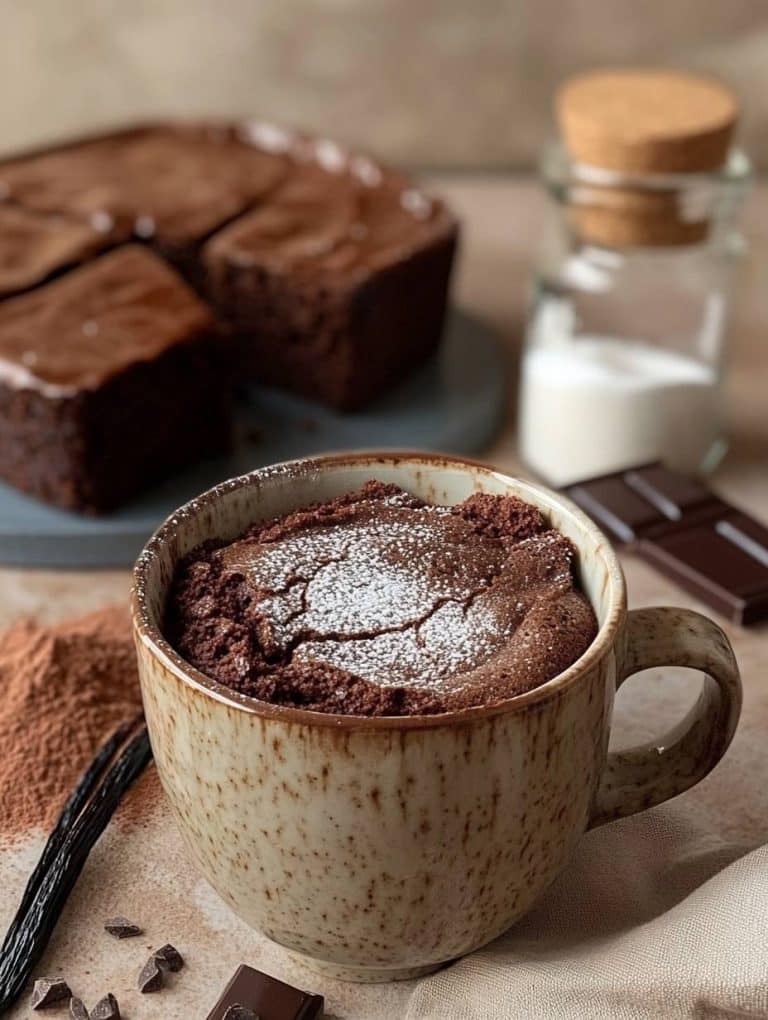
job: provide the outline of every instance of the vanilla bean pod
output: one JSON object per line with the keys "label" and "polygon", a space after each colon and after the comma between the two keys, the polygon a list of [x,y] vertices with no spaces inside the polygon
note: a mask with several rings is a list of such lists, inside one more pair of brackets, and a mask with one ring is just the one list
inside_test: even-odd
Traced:
{"label": "vanilla bean pod", "polygon": [[134,723],[120,729],[101,749],[69,799],[32,875],[0,951],[0,1016],[18,998],[49,940],[65,903],[84,866],[90,851],[106,827],[123,796],[152,758],[146,727],[142,727],[111,765],[107,766],[136,724]]}

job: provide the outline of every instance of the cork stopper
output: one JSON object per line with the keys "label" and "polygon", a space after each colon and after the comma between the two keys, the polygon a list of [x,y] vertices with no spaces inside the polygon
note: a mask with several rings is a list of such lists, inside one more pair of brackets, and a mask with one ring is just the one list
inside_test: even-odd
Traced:
{"label": "cork stopper", "polygon": [[[707,173],[725,165],[738,113],[736,98],[726,86],[712,79],[682,72],[658,70],[613,70],[588,73],[570,79],[557,94],[556,109],[560,129],[569,157],[581,168],[586,183],[576,190],[569,212],[575,228],[591,241],[615,246],[692,244],[707,237],[710,217],[700,210],[693,214],[682,198],[682,184],[663,179],[664,175]],[[595,182],[595,170],[627,175],[632,180],[613,186],[603,181]],[[643,174],[658,179],[642,181]]]}

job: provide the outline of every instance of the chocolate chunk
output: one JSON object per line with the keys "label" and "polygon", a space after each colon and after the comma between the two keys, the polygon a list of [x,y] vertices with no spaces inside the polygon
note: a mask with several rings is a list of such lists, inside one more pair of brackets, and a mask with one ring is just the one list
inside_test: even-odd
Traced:
{"label": "chocolate chunk", "polygon": [[104,925],[106,931],[110,934],[119,939],[124,939],[141,935],[144,931],[141,927],[123,917],[116,917],[107,920]]}
{"label": "chocolate chunk", "polygon": [[141,993],[152,993],[158,991],[163,987],[164,981],[164,973],[154,955],[152,955],[142,968],[138,978],[138,988]]}
{"label": "chocolate chunk", "polygon": [[[254,1015],[262,1020],[319,1020],[323,1012],[324,1000],[322,996],[304,992],[246,965],[240,965],[206,1020],[253,1020]],[[238,1013],[229,1012],[235,1007],[250,1012]]]}
{"label": "chocolate chunk", "polygon": [[90,1014],[90,1020],[120,1020],[121,1016],[118,1003],[113,994],[109,993],[97,1002]]}
{"label": "chocolate chunk", "polygon": [[184,961],[181,955],[175,947],[170,944],[166,944],[154,953],[154,957],[161,969],[174,973],[180,971],[184,965]]}
{"label": "chocolate chunk", "polygon": [[69,1013],[71,1020],[90,1020],[88,1011],[80,998],[72,997],[69,1002]]}
{"label": "chocolate chunk", "polygon": [[768,617],[768,527],[730,505],[709,491],[700,481],[674,472],[660,464],[651,464],[570,485],[565,491],[578,504],[616,541],[627,545],[632,551],[711,607],[744,626]]}
{"label": "chocolate chunk", "polygon": [[41,978],[35,981],[31,998],[31,1008],[36,1010],[50,1008],[71,997],[72,993],[66,981],[60,978],[55,979]]}
{"label": "chocolate chunk", "polygon": [[237,1003],[228,1007],[224,1015],[223,1020],[260,1020],[259,1016],[249,1008]]}

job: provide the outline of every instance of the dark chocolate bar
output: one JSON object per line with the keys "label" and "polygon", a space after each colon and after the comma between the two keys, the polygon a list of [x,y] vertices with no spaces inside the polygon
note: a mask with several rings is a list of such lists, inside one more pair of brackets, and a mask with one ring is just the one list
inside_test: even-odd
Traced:
{"label": "dark chocolate bar", "polygon": [[563,490],[615,541],[624,545],[713,608],[739,624],[748,625],[768,617],[768,528],[715,495],[700,481],[675,472],[657,463],[645,465],[573,484]]}
{"label": "dark chocolate bar", "polygon": [[324,1001],[322,996],[304,992],[246,965],[240,965],[206,1020],[223,1020],[231,1006],[239,1006],[252,1011],[262,1020],[319,1020],[323,1013]]}

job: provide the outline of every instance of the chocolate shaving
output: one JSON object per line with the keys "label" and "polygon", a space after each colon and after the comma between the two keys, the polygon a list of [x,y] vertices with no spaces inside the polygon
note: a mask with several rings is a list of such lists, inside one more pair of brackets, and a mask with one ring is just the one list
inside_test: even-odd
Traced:
{"label": "chocolate shaving", "polygon": [[153,955],[160,968],[172,973],[177,973],[183,968],[184,964],[183,958],[179,952],[173,945],[169,943],[157,950]]}
{"label": "chocolate shaving", "polygon": [[85,1006],[82,1000],[73,996],[69,1002],[69,1013],[71,1020],[90,1020],[88,1011]]}
{"label": "chocolate shaving", "polygon": [[144,931],[141,927],[123,917],[116,917],[107,920],[104,925],[105,930],[111,935],[119,939],[124,939],[141,935]]}
{"label": "chocolate shaving", "polygon": [[71,991],[66,981],[60,978],[56,979],[40,978],[35,981],[30,1004],[32,1009],[36,1010],[49,1008],[58,1004],[62,1001],[71,997]]}
{"label": "chocolate shaving", "polygon": [[96,1004],[90,1014],[90,1020],[122,1020],[118,1003],[113,994],[109,993]]}
{"label": "chocolate shaving", "polygon": [[138,979],[138,988],[141,993],[153,993],[160,990],[163,986],[164,982],[164,974],[154,954],[147,961],[140,972]]}

